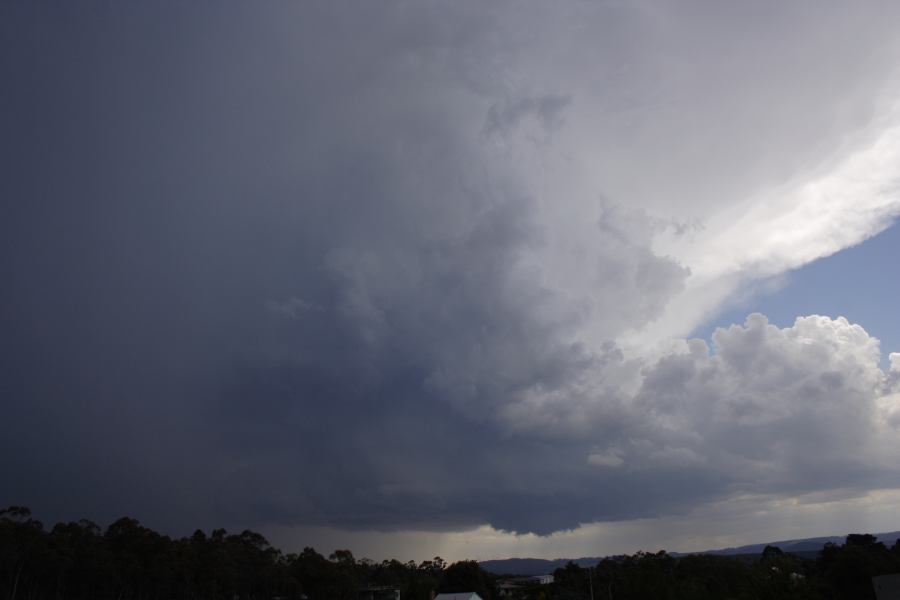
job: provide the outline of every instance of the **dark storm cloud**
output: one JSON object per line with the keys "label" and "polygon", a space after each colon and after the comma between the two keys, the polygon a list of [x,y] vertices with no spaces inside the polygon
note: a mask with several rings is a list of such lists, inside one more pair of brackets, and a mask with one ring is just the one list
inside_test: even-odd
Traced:
{"label": "dark storm cloud", "polygon": [[[506,530],[547,533],[587,522],[653,515],[725,496],[745,483],[722,475],[740,461],[774,460],[750,448],[761,441],[793,455],[753,421],[777,422],[802,445],[815,445],[827,430],[804,425],[797,413],[782,414],[763,388],[735,396],[754,376],[737,368],[746,357],[770,357],[770,347],[745,343],[762,325],[723,334],[719,354],[677,354],[652,365],[625,355],[615,339],[658,318],[691,271],[653,250],[654,235],[667,225],[638,208],[583,193],[584,213],[564,210],[575,200],[536,192],[520,174],[539,162],[578,99],[570,90],[510,83],[521,67],[519,54],[541,27],[516,11],[444,4],[385,7],[354,5],[155,7],[109,5],[75,8],[12,4],[2,7],[0,64],[8,92],[0,98],[6,176],[2,183],[2,323],[0,457],[5,484],[0,503],[24,503],[53,518],[138,516],[159,527],[289,524],[385,529],[452,529],[487,523]],[[815,364],[799,364],[792,376],[810,384],[809,394],[849,389],[871,404],[877,376],[855,384],[853,368],[867,369],[867,354],[819,373]],[[735,397],[706,440],[696,439],[715,397]],[[710,465],[725,443],[741,444],[726,459]],[[786,488],[778,472],[765,480],[766,490]],[[857,423],[845,443],[866,435],[868,423]]]}
{"label": "dark storm cloud", "polygon": [[[260,516],[366,525],[483,520],[472,491],[466,511],[449,507],[419,474],[432,469],[435,478],[456,482],[498,435],[484,423],[512,389],[561,375],[582,352],[550,339],[555,323],[538,323],[528,315],[543,293],[514,276],[520,248],[540,243],[527,198],[498,181],[486,186],[472,159],[461,156],[446,99],[408,101],[396,88],[451,73],[459,92],[485,116],[496,101],[478,95],[493,85],[491,75],[471,72],[465,42],[481,25],[463,14],[446,28],[425,14],[367,21],[359,10],[313,9],[291,14],[289,26],[277,24],[276,15],[242,14],[241,7],[209,13],[98,5],[85,10],[6,6],[4,71],[13,83],[4,100],[5,157],[12,176],[4,182],[4,444],[10,494],[62,516],[90,512],[104,518],[122,510],[162,517],[177,512],[189,520],[208,510],[237,516],[254,505]],[[402,459],[443,438],[432,465]],[[554,119],[562,103],[550,99],[536,104],[541,119]],[[457,467],[452,448],[467,448]]]}

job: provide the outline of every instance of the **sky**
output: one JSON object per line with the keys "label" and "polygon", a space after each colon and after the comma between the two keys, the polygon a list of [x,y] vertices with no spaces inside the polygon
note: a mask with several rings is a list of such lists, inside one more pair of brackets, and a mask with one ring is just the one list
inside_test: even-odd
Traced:
{"label": "sky", "polygon": [[[854,323],[865,323],[868,332],[876,332],[883,351],[900,348],[900,321],[891,302],[884,300],[900,297],[900,280],[897,276],[900,253],[900,227],[895,225],[882,233],[858,245],[767,280],[763,280],[745,290],[723,306],[721,312],[701,326],[690,335],[708,339],[716,328],[742,321],[749,312],[759,312],[767,315],[770,321],[782,327],[791,325],[798,314],[807,313],[834,316],[844,316]],[[883,366],[888,366],[888,352],[882,352]]]}
{"label": "sky", "polygon": [[283,550],[348,548],[372,559],[594,556],[641,550],[693,550],[788,538],[900,529],[900,336],[896,314],[900,261],[900,39],[900,8],[894,2],[511,2],[387,1],[367,3],[3,2],[0,6],[0,416],[0,505],[25,505],[47,523],[88,518],[105,525],[125,514],[172,536],[218,527],[260,530]]}

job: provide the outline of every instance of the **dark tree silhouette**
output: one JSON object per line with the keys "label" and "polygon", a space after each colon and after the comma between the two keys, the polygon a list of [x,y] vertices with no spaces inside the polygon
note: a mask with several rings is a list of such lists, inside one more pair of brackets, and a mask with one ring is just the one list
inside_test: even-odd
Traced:
{"label": "dark tree silhouette", "polygon": [[[14,506],[0,511],[0,600],[273,600],[358,600],[360,591],[384,586],[400,590],[403,600],[428,600],[434,592],[476,592],[485,600],[495,600],[498,578],[484,571],[476,561],[462,561],[447,565],[439,556],[421,563],[356,559],[350,550],[335,550],[327,558],[310,547],[286,556],[258,533],[247,530],[235,535],[218,528],[208,534],[198,530],[189,537],[174,539],[151,530],[133,518],[123,517],[104,530],[87,520],[57,524],[48,532],[26,507]],[[677,557],[662,552],[610,557],[587,569],[571,562],[557,571],[552,585],[523,585],[513,592],[514,600],[585,600],[593,594],[594,600],[702,600],[706,599],[763,600],[873,600],[872,576],[900,572],[900,541],[889,549],[870,534],[851,534],[843,545],[826,544],[815,559],[802,558],[769,545],[760,555],[735,557],[699,555]]]}

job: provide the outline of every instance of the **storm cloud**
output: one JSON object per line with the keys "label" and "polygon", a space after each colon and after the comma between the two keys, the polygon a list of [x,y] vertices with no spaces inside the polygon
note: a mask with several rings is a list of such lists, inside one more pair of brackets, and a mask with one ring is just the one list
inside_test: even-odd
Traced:
{"label": "storm cloud", "polygon": [[744,494],[788,495],[897,487],[898,357],[885,372],[877,338],[836,315],[803,317],[781,329],[757,314],[715,334],[711,343],[685,339],[746,286],[859,243],[889,226],[900,211],[897,189],[896,8],[884,3],[880,20],[837,5],[581,4],[400,3],[188,6],[86,5],[77,8],[9,2],[0,9],[0,66],[7,88],[0,100],[2,204],[0,399],[0,504],[25,504],[54,518],[138,516],[159,527],[308,525],[363,530],[459,530],[486,524],[500,530],[546,534],[590,523],[677,513]]}

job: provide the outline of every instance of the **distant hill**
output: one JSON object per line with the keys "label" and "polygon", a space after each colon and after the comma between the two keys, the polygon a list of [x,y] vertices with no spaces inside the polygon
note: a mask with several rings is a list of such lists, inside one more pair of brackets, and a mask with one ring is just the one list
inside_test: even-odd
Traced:
{"label": "distant hill", "polygon": [[480,562],[481,567],[491,573],[498,575],[535,575],[552,574],[555,569],[564,567],[570,560],[582,567],[592,567],[601,561],[604,557],[583,557],[575,559],[554,559],[550,560],[530,558],[517,558],[490,560]]}
{"label": "distant hill", "polygon": [[[530,558],[515,558],[481,561],[480,565],[486,570],[497,575],[534,575],[551,574],[554,570],[565,566],[570,560],[583,567],[593,566],[605,557],[583,557],[574,559],[556,559],[550,560]],[[695,554],[736,555],[755,555],[761,553],[767,545],[775,546],[784,551],[811,558],[828,542],[842,544],[847,536],[828,536],[753,544],[743,546],[695,552],[679,553],[672,551],[671,555],[680,556]],[[890,547],[900,538],[900,531],[875,534],[879,541]]]}
{"label": "distant hill", "polygon": [[[745,554],[760,554],[767,545],[775,546],[786,552],[798,553],[803,552],[817,552],[827,543],[843,544],[847,536],[828,536],[754,544],[737,547],[706,551],[700,553],[722,555]],[[896,540],[900,538],[900,531],[874,534],[878,540],[889,547],[894,544]]]}

